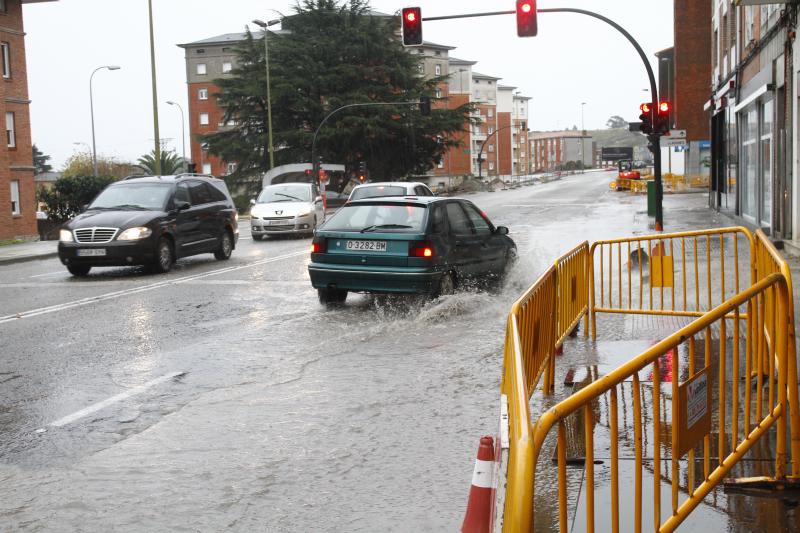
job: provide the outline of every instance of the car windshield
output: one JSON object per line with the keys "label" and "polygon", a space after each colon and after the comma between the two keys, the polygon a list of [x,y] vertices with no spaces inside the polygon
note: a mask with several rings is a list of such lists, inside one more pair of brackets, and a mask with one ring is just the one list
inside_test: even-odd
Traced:
{"label": "car windshield", "polygon": [[114,185],[107,188],[92,202],[88,209],[130,209],[157,210],[164,209],[171,190],[171,185],[167,183],[132,183]]}
{"label": "car windshield", "polygon": [[349,200],[354,200],[377,197],[404,196],[408,194],[405,187],[397,186],[392,186],[377,185],[371,186],[360,187],[354,190]]}
{"label": "car windshield", "polygon": [[350,204],[343,207],[330,219],[323,226],[323,230],[352,232],[409,231],[419,232],[423,230],[427,208],[421,205],[409,204],[393,204],[371,203],[367,204]]}
{"label": "car windshield", "polygon": [[256,201],[258,203],[295,202],[311,202],[311,194],[310,187],[305,185],[291,184],[281,184],[279,185],[272,185],[263,189]]}

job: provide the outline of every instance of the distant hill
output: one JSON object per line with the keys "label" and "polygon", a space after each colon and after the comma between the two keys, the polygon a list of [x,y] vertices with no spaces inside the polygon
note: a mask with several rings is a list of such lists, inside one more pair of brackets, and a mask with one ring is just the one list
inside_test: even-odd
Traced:
{"label": "distant hill", "polygon": [[645,136],[640,133],[631,132],[625,129],[605,129],[601,130],[588,130],[587,132],[593,139],[596,144],[597,148],[601,148],[606,147],[613,148],[631,146],[646,146],[648,142]]}

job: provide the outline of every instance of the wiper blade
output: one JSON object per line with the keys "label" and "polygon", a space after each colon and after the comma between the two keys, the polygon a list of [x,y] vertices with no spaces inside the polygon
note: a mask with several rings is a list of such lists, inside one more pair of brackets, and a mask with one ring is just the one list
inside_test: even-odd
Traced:
{"label": "wiper blade", "polygon": [[281,196],[295,200],[300,201],[304,201],[303,199],[293,196],[281,193],[276,193],[275,192],[276,196]]}
{"label": "wiper blade", "polygon": [[378,229],[409,229],[413,227],[413,226],[401,224],[382,224],[380,225],[372,225],[364,228],[359,232],[364,233],[369,232]]}
{"label": "wiper blade", "polygon": [[108,208],[111,209],[128,209],[143,210],[148,209],[144,207],[139,205],[127,204],[122,204],[124,205],[119,205]]}

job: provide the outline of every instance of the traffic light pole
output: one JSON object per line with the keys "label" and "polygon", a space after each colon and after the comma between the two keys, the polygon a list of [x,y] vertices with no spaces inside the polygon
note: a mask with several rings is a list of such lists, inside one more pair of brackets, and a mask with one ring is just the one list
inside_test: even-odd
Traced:
{"label": "traffic light pole", "polygon": [[479,152],[477,160],[478,160],[479,174],[479,179],[482,179],[482,164],[483,160],[482,156],[484,148],[489,139],[490,139],[499,132],[513,127],[513,123],[512,125],[502,127],[496,130],[485,139],[482,143]]}
{"label": "traffic light pole", "polygon": [[[659,103],[656,83],[654,73],[645,53],[636,40],[622,27],[612,20],[597,13],[582,9],[568,8],[546,8],[544,9],[537,9],[537,13],[553,13],[557,12],[581,14],[592,17],[607,23],[625,36],[628,41],[632,44],[641,58],[647,72],[650,84],[652,103],[651,116],[655,118]],[[654,167],[656,194],[656,231],[663,231],[663,190],[661,172],[660,133],[655,132],[649,137],[654,149]],[[515,14],[516,10],[491,12],[431,17],[423,17],[422,21],[430,21]]]}

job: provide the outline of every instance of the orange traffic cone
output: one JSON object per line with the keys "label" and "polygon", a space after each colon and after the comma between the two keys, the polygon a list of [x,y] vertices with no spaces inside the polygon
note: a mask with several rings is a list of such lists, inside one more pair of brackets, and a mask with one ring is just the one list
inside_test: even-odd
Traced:
{"label": "orange traffic cone", "polygon": [[492,531],[494,518],[493,513],[495,490],[493,486],[494,456],[494,442],[492,436],[484,436],[480,440],[464,522],[461,529],[462,533],[488,533]]}

